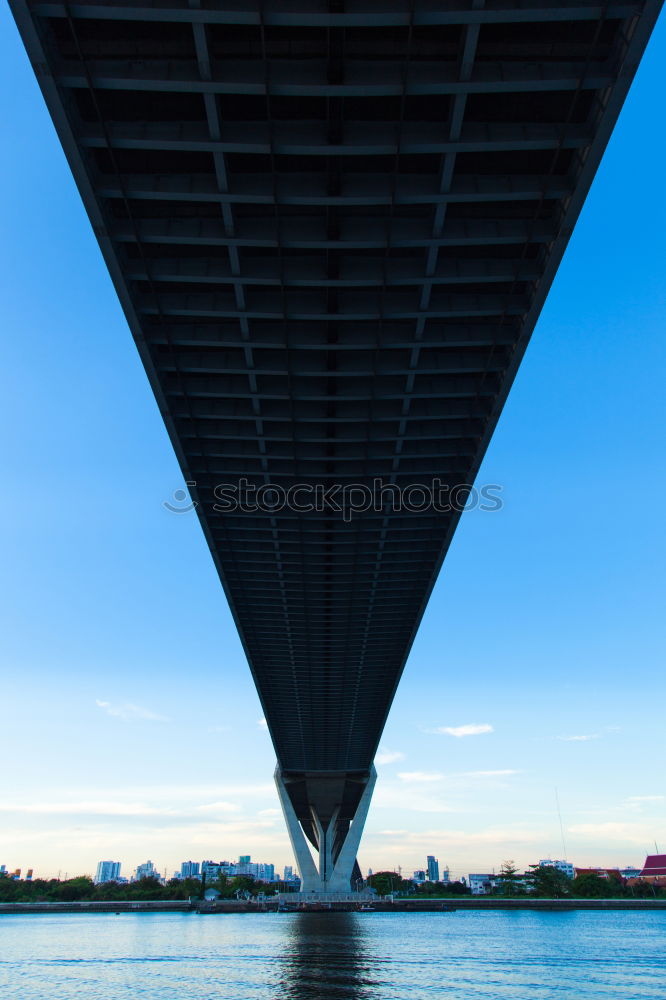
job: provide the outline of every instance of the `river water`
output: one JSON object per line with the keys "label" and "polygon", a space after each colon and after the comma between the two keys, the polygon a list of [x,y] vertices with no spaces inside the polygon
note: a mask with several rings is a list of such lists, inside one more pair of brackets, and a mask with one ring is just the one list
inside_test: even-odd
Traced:
{"label": "river water", "polygon": [[451,1000],[544,1000],[552,998],[632,1000],[666,997],[666,912],[458,912],[415,914],[357,913],[217,915],[173,914],[37,914],[0,916],[0,995],[3,1000],[305,1000],[400,1000],[441,997]]}

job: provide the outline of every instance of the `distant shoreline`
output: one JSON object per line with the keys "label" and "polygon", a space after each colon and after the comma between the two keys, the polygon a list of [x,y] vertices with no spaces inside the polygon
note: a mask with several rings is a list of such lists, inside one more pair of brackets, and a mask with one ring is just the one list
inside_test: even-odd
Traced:
{"label": "distant shoreline", "polygon": [[[666,899],[539,899],[487,897],[464,897],[460,898],[433,898],[425,900],[399,899],[394,901],[379,899],[370,905],[371,911],[400,913],[456,911],[461,910],[531,910],[535,911],[610,910],[666,910]],[[207,914],[277,912],[278,900],[268,899],[259,902],[226,900],[202,903],[198,901],[180,900],[36,902],[0,903],[0,914],[57,913],[136,913],[187,912]],[[358,912],[360,904],[331,903],[326,905],[318,902],[290,912],[323,911]]]}

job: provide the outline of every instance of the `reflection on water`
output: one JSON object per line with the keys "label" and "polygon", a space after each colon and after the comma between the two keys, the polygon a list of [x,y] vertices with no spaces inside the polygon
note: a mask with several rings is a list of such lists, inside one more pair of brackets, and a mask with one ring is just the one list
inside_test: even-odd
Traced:
{"label": "reflection on water", "polygon": [[661,1000],[666,997],[666,912],[608,912],[458,911],[451,913],[305,913],[198,916],[194,914],[68,914],[0,915],[0,1000],[419,1000],[432,997],[459,1000]]}
{"label": "reflection on water", "polygon": [[367,950],[362,918],[353,913],[327,912],[321,913],[296,913],[283,918],[288,924],[280,985],[280,996],[295,1000],[320,1000],[329,996],[343,997],[347,1000],[368,1000],[377,996],[374,964]]}

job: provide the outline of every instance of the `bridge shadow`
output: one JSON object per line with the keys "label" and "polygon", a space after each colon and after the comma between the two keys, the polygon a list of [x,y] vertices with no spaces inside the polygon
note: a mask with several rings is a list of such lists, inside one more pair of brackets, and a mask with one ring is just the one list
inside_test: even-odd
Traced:
{"label": "bridge shadow", "polygon": [[277,917],[289,923],[285,936],[285,953],[282,958],[279,996],[293,1000],[324,1000],[335,997],[347,1000],[372,1000],[379,997],[375,964],[365,942],[367,936],[362,924],[363,918],[353,913],[297,913]]}

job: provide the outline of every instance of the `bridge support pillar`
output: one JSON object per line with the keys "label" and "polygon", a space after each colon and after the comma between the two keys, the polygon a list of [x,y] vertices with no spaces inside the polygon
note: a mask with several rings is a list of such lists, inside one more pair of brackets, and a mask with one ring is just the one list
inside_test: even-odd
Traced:
{"label": "bridge support pillar", "polygon": [[[365,777],[283,774],[278,764],[275,773],[275,780],[301,882],[301,893],[348,893],[358,887],[353,884],[357,853],[367,816],[376,779],[376,771],[373,765]],[[313,857],[310,842],[317,853]],[[354,805],[351,813],[350,800]],[[293,800],[299,807],[298,813]]]}

